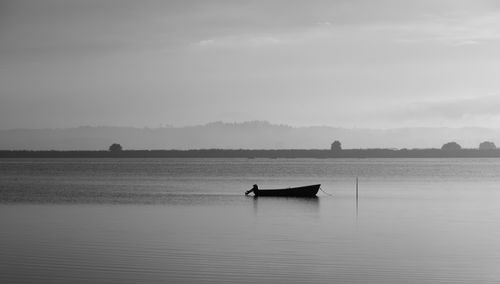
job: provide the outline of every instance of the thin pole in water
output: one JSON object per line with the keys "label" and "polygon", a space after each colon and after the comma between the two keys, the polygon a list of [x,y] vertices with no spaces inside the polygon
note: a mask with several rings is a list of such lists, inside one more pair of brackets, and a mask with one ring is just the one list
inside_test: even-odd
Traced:
{"label": "thin pole in water", "polygon": [[356,218],[358,215],[358,178],[356,175]]}
{"label": "thin pole in water", "polygon": [[356,177],[356,203],[358,200],[358,177]]}

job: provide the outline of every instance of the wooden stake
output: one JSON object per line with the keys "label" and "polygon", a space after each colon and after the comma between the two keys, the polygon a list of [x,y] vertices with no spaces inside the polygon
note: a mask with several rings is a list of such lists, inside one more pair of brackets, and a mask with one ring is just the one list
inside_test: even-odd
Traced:
{"label": "wooden stake", "polygon": [[358,177],[356,177],[356,220],[358,216]]}
{"label": "wooden stake", "polygon": [[358,177],[356,177],[356,203],[358,200]]}

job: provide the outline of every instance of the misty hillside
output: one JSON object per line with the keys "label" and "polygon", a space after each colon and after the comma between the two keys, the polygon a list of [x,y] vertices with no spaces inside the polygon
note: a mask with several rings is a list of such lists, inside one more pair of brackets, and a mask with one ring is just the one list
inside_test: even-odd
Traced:
{"label": "misty hillside", "polygon": [[327,149],[334,140],[342,141],[342,148],[440,148],[443,143],[454,140],[466,148],[476,148],[480,142],[487,140],[500,144],[500,130],[483,128],[404,128],[383,130],[373,129],[349,129],[319,126],[313,127],[294,127],[283,125],[276,125],[261,121],[251,121],[253,122],[233,123],[215,122],[200,126],[157,128],[107,127],[82,127],[63,129],[49,129],[33,130],[21,129],[0,131],[0,150],[106,150],[111,143],[119,143],[126,149],[191,149],[210,148],[233,149]]}

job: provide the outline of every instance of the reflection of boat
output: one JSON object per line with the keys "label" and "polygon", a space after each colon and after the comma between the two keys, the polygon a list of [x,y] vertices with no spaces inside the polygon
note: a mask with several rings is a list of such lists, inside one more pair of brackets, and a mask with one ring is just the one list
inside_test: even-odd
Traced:
{"label": "reflection of boat", "polygon": [[253,187],[255,188],[250,191],[254,191],[255,196],[272,196],[295,197],[315,197],[320,187],[320,184],[311,185],[298,187],[293,187],[281,189],[260,189]]}

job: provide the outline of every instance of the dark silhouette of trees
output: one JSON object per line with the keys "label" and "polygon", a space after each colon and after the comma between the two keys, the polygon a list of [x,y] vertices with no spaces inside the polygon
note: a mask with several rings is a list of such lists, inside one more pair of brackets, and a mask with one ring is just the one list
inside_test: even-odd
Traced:
{"label": "dark silhouette of trees", "polygon": [[342,149],[340,141],[336,140],[331,144],[331,150],[334,151],[341,151]]}
{"label": "dark silhouette of trees", "polygon": [[122,146],[120,144],[114,143],[109,147],[109,151],[114,152],[118,152],[122,151]]}
{"label": "dark silhouette of trees", "polygon": [[479,148],[479,150],[489,150],[496,149],[496,145],[492,142],[488,141],[483,141],[485,142],[480,143]]}
{"label": "dark silhouette of trees", "polygon": [[443,150],[460,150],[462,149],[460,145],[458,143],[454,142],[447,142],[449,143],[445,143],[441,148]]}

